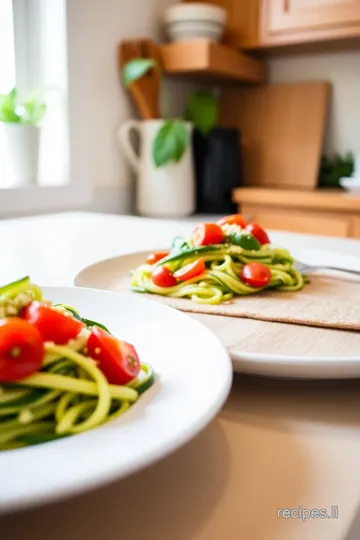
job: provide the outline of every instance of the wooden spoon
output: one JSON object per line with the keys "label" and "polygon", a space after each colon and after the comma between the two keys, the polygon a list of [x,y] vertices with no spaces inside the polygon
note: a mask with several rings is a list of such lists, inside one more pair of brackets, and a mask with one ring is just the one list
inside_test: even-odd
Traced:
{"label": "wooden spoon", "polygon": [[142,57],[154,60],[156,64],[156,68],[149,71],[146,75],[151,84],[149,84],[149,94],[148,99],[154,118],[160,118],[160,92],[161,72],[163,67],[162,63],[162,59],[159,47],[151,40],[146,39],[141,41],[141,51]]}
{"label": "wooden spoon", "polygon": [[[160,116],[158,104],[156,107],[156,99],[158,103],[160,79],[157,79],[157,75],[153,76],[152,73],[159,70],[151,70],[151,73],[145,75],[136,81],[130,83],[129,88],[130,93],[137,107],[141,117],[144,119],[153,119],[161,117]],[[119,43],[118,58],[119,65],[122,70],[127,62],[136,58],[145,58],[142,43],[147,40],[130,40]]]}

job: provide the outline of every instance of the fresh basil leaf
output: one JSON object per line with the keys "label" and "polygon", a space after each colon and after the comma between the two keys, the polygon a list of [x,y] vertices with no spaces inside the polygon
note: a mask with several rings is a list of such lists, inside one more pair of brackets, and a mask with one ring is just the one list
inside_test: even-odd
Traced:
{"label": "fresh basil leaf", "polygon": [[214,96],[211,91],[196,91],[191,94],[188,103],[185,113],[185,118],[189,121],[193,122],[194,126],[204,135],[207,135],[216,125],[218,120],[219,108],[218,101]]}
{"label": "fresh basil leaf", "polygon": [[227,239],[231,244],[239,246],[246,250],[259,250],[261,246],[255,237],[245,230],[241,230],[240,232],[232,232],[228,235]]}
{"label": "fresh basil leaf", "polygon": [[170,162],[179,162],[182,158],[187,148],[189,141],[189,135],[183,121],[175,120],[166,120],[158,131],[154,140],[153,147],[153,158],[155,165],[157,168]]}
{"label": "fresh basil leaf", "polygon": [[78,314],[76,310],[72,308],[72,307],[65,304],[54,304],[54,308],[55,307],[61,306],[62,307],[71,313],[75,319],[82,322],[82,317]]}
{"label": "fresh basil leaf", "polygon": [[82,318],[82,320],[87,327],[89,328],[93,326],[96,326],[104,330],[110,334],[110,332],[107,327],[100,323],[86,318]]}
{"label": "fresh basil leaf", "polygon": [[133,82],[145,75],[149,70],[157,68],[157,64],[155,60],[151,59],[136,58],[126,63],[123,69],[123,77],[125,85],[128,86]]}

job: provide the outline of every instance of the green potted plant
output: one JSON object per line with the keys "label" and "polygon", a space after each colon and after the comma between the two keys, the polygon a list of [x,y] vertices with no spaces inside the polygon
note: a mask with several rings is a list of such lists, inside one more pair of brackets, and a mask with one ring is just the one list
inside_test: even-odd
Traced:
{"label": "green potted plant", "polygon": [[341,189],[340,182],[341,178],[351,177],[355,170],[355,159],[352,152],[346,152],[344,155],[337,153],[329,156],[323,155],[320,162],[319,179],[318,183],[320,188],[336,188]]}
{"label": "green potted plant", "polygon": [[[195,208],[195,186],[193,164],[190,142],[193,124],[181,118],[164,118],[147,120],[128,120],[120,127],[119,136],[121,147],[131,167],[137,176],[136,203],[138,212],[142,215],[158,217],[180,217],[192,214]],[[153,69],[159,69],[154,60],[138,58],[130,61],[123,67],[123,77],[124,83],[127,88]],[[135,150],[130,138],[131,131],[137,132],[141,141],[141,150],[139,156]]]}
{"label": "green potted plant", "polygon": [[3,125],[3,130],[7,153],[12,166],[14,184],[19,185],[23,185],[36,182],[38,167],[39,148],[40,138],[40,130],[39,125],[46,112],[46,106],[38,97],[37,93],[33,92],[22,100],[19,99],[17,90],[14,88],[7,94],[0,94],[0,121]]}

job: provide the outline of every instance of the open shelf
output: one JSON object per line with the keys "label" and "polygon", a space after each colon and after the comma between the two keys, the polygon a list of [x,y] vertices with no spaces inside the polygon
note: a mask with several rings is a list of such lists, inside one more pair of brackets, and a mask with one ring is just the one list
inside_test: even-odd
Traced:
{"label": "open shelf", "polygon": [[237,51],[227,46],[204,39],[199,39],[190,41],[172,43],[161,46],[162,57],[165,71],[170,74],[178,74],[204,76],[207,78],[225,79],[253,83],[261,83],[266,81],[266,66],[264,62]]}

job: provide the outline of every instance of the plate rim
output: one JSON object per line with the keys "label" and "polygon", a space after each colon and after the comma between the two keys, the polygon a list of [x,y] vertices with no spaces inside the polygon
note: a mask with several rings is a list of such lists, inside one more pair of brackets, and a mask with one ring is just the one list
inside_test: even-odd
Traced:
{"label": "plate rim", "polygon": [[[96,473],[95,477],[89,476],[86,480],[82,479],[78,484],[73,482],[68,486],[47,486],[39,490],[35,495],[29,490],[24,489],[18,496],[12,495],[8,501],[5,497],[0,497],[0,516],[15,511],[27,509],[68,498],[102,486],[129,476],[153,464],[162,460],[167,456],[185,445],[208,425],[222,407],[230,392],[233,376],[229,354],[218,338],[202,323],[175,309],[146,298],[132,297],[124,293],[103,289],[98,289],[89,287],[67,286],[40,286],[45,293],[50,295],[53,290],[56,294],[62,291],[77,291],[81,290],[91,294],[111,296],[120,296],[128,301],[143,304],[153,305],[162,311],[176,312],[176,316],[188,321],[188,324],[202,328],[202,333],[206,333],[207,337],[211,338],[212,345],[216,345],[216,356],[220,353],[222,358],[219,362],[223,365],[222,383],[216,391],[216,395],[207,410],[197,415],[196,420],[192,420],[188,426],[172,436],[171,440],[166,442],[161,448],[157,447],[150,452],[144,452],[140,458],[128,465],[125,472],[120,471],[123,466],[119,464],[104,472]],[[0,453],[0,472],[2,465],[2,455],[6,457],[8,453],[17,452],[21,459],[25,457],[23,452],[32,453],[37,452],[40,447],[35,446],[26,448]],[[80,436],[96,432],[98,428],[82,434],[69,438],[68,441],[76,439]],[[56,445],[66,440],[50,443]]]}
{"label": "plate rim", "polygon": [[[230,349],[228,352],[232,361],[234,372],[239,373],[257,376],[263,374],[268,371],[267,377],[278,377],[285,378],[279,371],[279,366],[285,366],[289,364],[297,370],[296,378],[303,379],[310,379],[319,378],[320,374],[319,371],[324,368],[324,362],[330,369],[330,374],[323,376],[325,379],[332,378],[342,379],[349,378],[356,378],[360,377],[360,357],[352,356],[319,356],[307,357],[299,355],[273,354],[268,354],[259,352],[235,351]],[[100,260],[85,267],[78,272],[74,278],[74,282],[75,286],[83,286],[76,283],[82,279],[82,274],[91,270],[96,267],[131,257],[142,256],[154,251],[160,251],[165,248],[158,248],[149,250],[141,250],[124,253],[118,255],[110,258]],[[340,255],[358,262],[360,270],[360,256],[351,254],[327,250],[319,250],[312,248],[293,248],[294,253],[297,257],[302,253],[308,253],[315,252],[317,256],[322,255],[335,257]],[[307,370],[311,370],[315,373],[313,376],[305,374]],[[348,364],[348,372],[344,374],[344,364]],[[268,366],[271,362],[274,369],[269,371]],[[250,366],[254,366],[252,370]]]}

